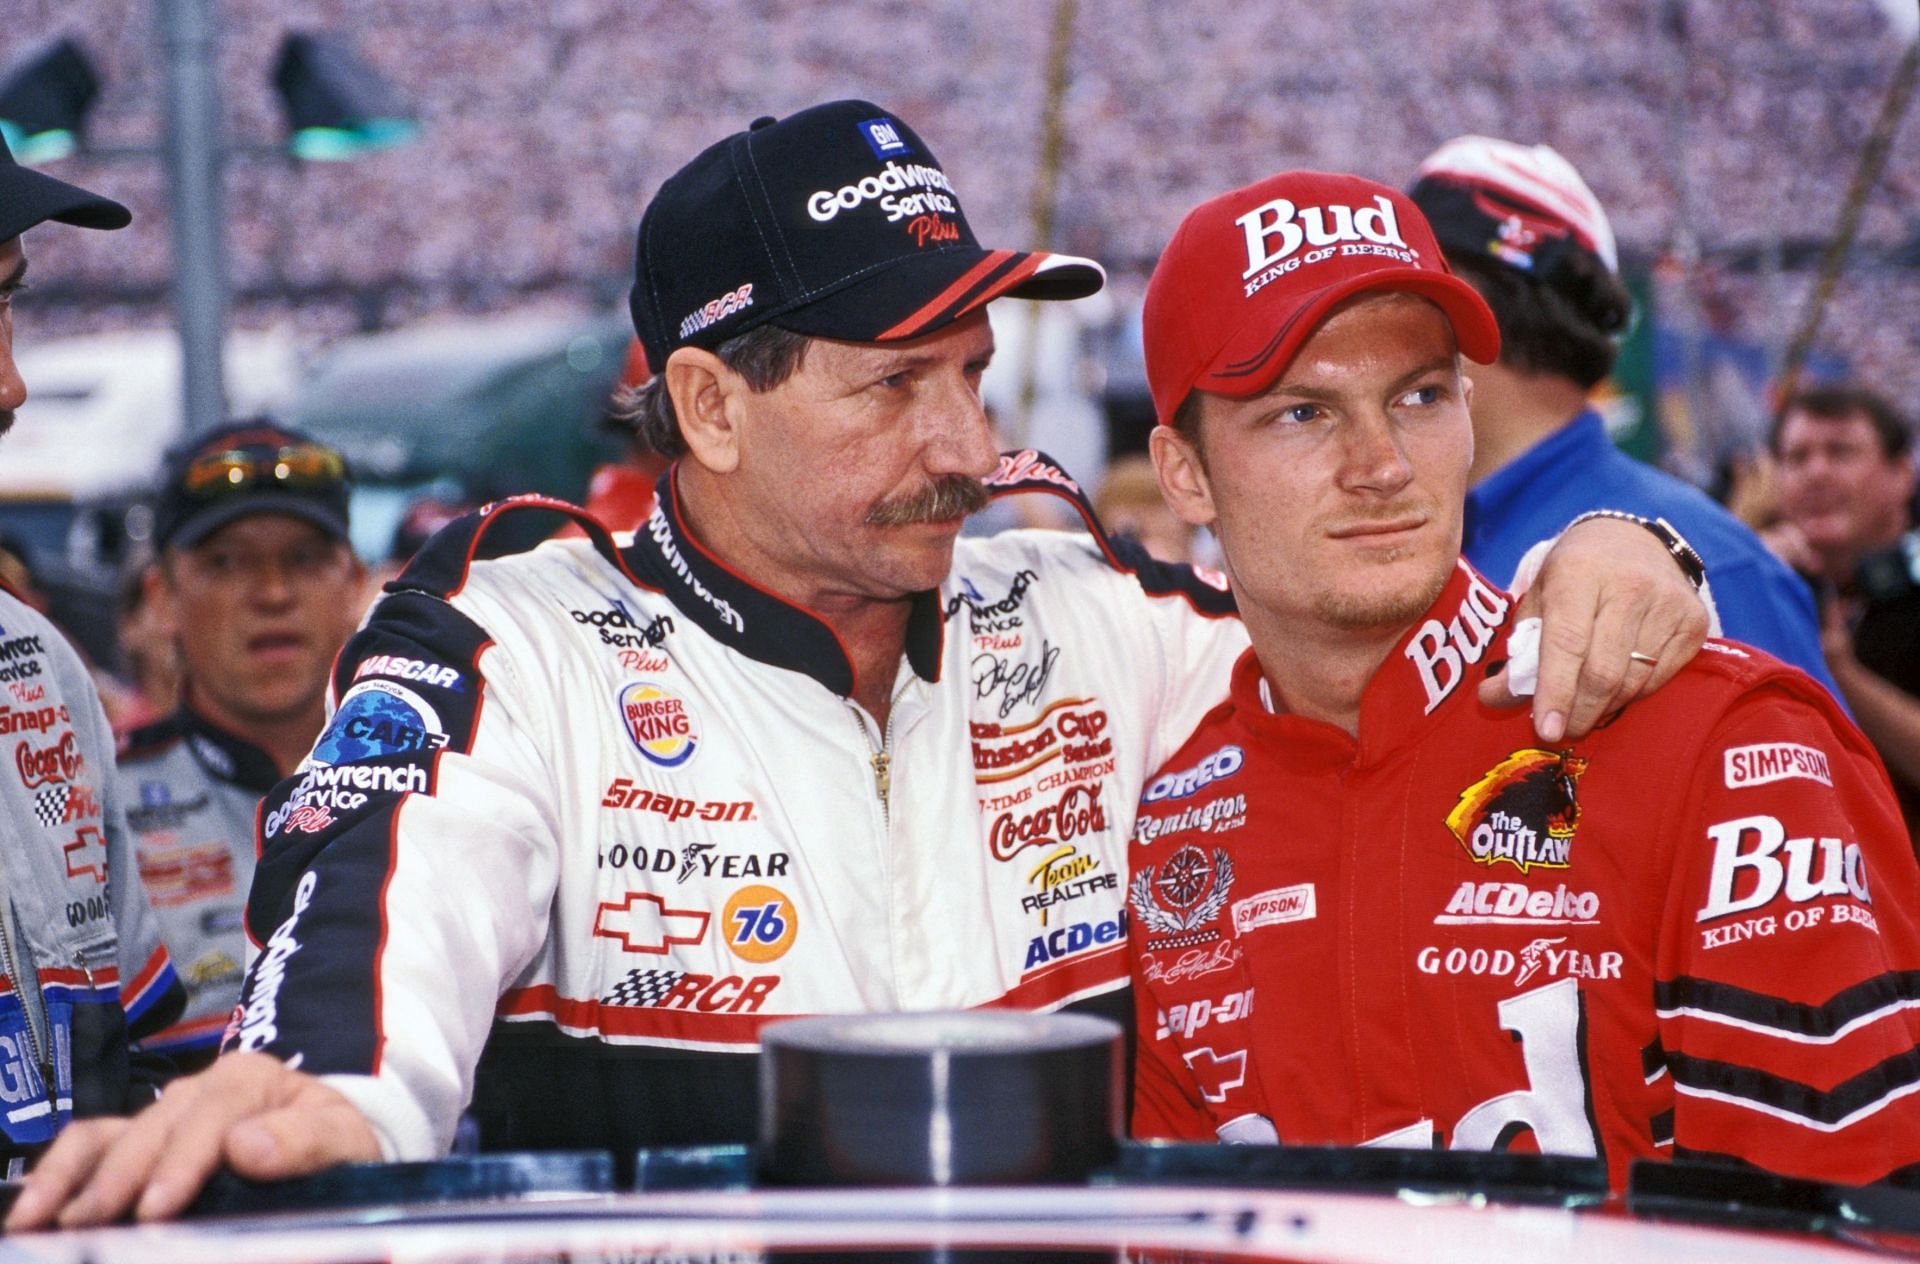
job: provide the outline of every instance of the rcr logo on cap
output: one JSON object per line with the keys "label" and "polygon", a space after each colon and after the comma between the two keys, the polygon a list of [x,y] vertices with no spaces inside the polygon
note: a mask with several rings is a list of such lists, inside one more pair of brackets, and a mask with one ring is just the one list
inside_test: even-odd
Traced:
{"label": "rcr logo on cap", "polygon": [[[1244,281],[1290,257],[1303,246],[1326,247],[1340,243],[1365,241],[1409,249],[1398,228],[1396,211],[1388,196],[1375,196],[1375,205],[1357,210],[1347,205],[1298,207],[1286,197],[1272,200],[1235,219],[1245,234],[1248,264],[1242,275]],[[1277,237],[1278,248],[1269,248]],[[1331,215],[1332,229],[1326,222]]]}

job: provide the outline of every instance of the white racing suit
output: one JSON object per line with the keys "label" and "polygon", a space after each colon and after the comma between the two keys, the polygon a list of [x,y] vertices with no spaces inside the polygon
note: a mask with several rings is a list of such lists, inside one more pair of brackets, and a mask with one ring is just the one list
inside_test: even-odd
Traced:
{"label": "white racing suit", "polygon": [[[852,701],[853,668],[828,625],[730,572],[685,531],[671,471],[652,519],[629,541],[592,524],[588,536],[487,560],[489,534],[553,503],[523,497],[472,514],[440,533],[376,607],[336,664],[332,720],[303,769],[267,796],[247,929],[260,948],[224,1047],[265,1050],[324,1077],[364,1111],[392,1159],[443,1153],[470,1098],[485,1147],[631,1147],[747,1140],[754,1128],[754,1053],[762,1025],[791,1015],[960,1007],[1085,1008],[1126,1015],[1126,847],[1144,781],[1220,699],[1245,635],[1222,590],[1093,536],[1030,530],[959,541],[948,581],[917,599],[885,733]],[[1050,491],[1086,508],[1078,486],[1030,451],[1003,460],[996,491]]]}

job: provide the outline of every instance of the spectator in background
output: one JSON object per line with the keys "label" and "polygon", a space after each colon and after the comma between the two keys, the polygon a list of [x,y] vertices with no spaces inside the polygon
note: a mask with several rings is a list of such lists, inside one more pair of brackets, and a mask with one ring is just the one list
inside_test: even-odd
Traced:
{"label": "spectator in background", "polygon": [[[261,422],[241,422],[200,437],[171,454],[156,516],[157,563],[147,571],[146,602],[178,651],[183,677],[180,704],[168,718],[129,734],[118,780],[131,836],[109,852],[117,872],[136,864],[189,997],[181,1020],[142,1043],[188,1071],[210,1062],[237,998],[247,948],[241,919],[254,871],[256,810],[263,794],[299,765],[323,727],[329,669],[362,609],[364,570],[348,545],[348,477],[342,456],[296,432]],[[266,836],[327,821],[351,791],[336,787],[294,797],[285,822],[266,822]]]}
{"label": "spectator in background", "polygon": [[1789,400],[1771,437],[1782,520],[1766,532],[1767,543],[1815,587],[1823,612],[1827,662],[1849,707],[1888,765],[1910,832],[1920,847],[1920,535],[1912,531],[1912,502],[1916,480],[1910,427],[1888,401],[1868,390],[1851,386],[1810,390]]}
{"label": "spectator in background", "polygon": [[1134,540],[1156,559],[1169,562],[1193,563],[1195,529],[1175,515],[1161,495],[1150,456],[1140,452],[1119,457],[1110,463],[1093,502],[1096,515],[1111,536]]}
{"label": "spectator in background", "polygon": [[[112,737],[94,685],[80,657],[46,617],[0,582],[1,713],[10,713],[10,760],[17,774],[0,780],[0,1028],[0,1077],[6,1109],[0,1113],[0,1173],[13,1178],[72,1118],[123,1113],[151,1098],[130,1056],[128,1041],[173,1019],[181,994],[137,877],[123,869],[109,872],[108,851],[127,828],[113,775]],[[124,227],[132,217],[123,205],[18,165],[0,138],[0,435],[10,429],[28,392],[13,359],[13,309],[28,269],[22,235],[48,219],[102,230]]]}
{"label": "spectator in background", "polygon": [[1615,239],[1605,211],[1570,162],[1548,147],[1468,135],[1448,142],[1422,162],[1409,195],[1427,217],[1451,268],[1484,296],[1500,324],[1499,362],[1471,368],[1474,449],[1462,552],[1487,575],[1511,574],[1525,549],[1586,511],[1607,507],[1669,520],[1707,563],[1724,635],[1761,647],[1834,689],[1821,649],[1817,617],[1807,592],[1751,531],[1700,491],[1615,449],[1588,396],[1610,371],[1631,311],[1631,297],[1619,277]]}

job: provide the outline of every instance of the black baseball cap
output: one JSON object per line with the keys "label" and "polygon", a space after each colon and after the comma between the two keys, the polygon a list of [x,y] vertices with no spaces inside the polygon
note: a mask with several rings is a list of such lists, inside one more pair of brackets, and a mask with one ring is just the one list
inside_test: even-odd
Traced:
{"label": "black baseball cap", "polygon": [[90,228],[119,229],[131,223],[131,212],[122,204],[16,163],[4,139],[0,136],[0,241],[8,240],[45,221],[52,220]]}
{"label": "black baseball cap", "polygon": [[349,538],[348,509],[352,476],[341,453],[297,431],[260,419],[232,423],[193,438],[167,453],[164,481],[155,510],[155,548],[190,547],[232,521],[254,514],[273,513],[302,518],[341,540]]}
{"label": "black baseball cap", "polygon": [[639,228],[631,314],[648,362],[659,367],[680,346],[712,347],[764,323],[807,335],[862,342],[900,340],[928,334],[999,296],[1063,300],[1091,295],[1104,285],[1104,271],[1091,260],[1058,254],[981,248],[966,220],[954,188],[926,143],[896,115],[868,101],[846,100],[819,105],[779,120],[765,117],[704,151],[665,182],[646,209]]}

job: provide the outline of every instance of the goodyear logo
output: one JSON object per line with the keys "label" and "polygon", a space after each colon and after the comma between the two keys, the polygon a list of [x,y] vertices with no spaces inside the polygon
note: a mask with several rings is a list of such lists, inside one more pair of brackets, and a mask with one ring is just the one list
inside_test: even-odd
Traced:
{"label": "goodyear logo", "polygon": [[671,768],[687,764],[697,751],[700,739],[699,726],[694,714],[680,698],[656,682],[636,681],[626,685],[618,694],[618,709],[627,733],[639,752],[656,765]]}

